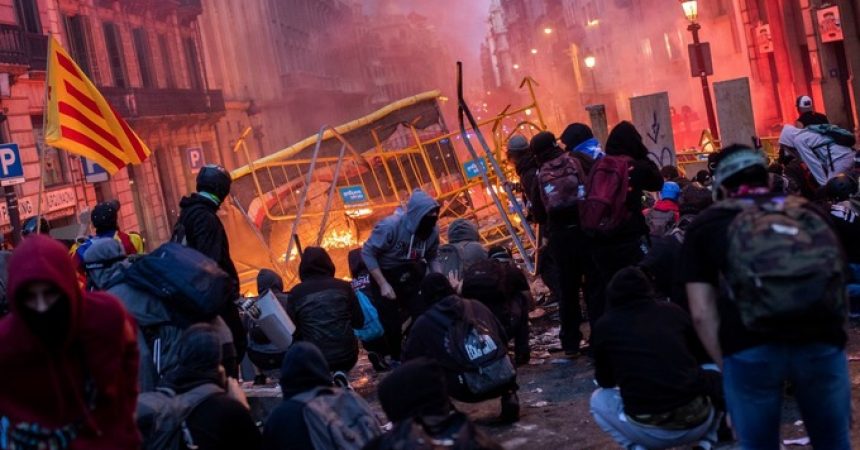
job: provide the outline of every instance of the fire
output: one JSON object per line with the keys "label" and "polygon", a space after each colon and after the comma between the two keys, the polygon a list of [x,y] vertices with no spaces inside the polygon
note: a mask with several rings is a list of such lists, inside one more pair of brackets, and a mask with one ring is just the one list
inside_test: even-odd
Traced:
{"label": "fire", "polygon": [[327,234],[322,241],[321,246],[327,249],[346,249],[351,248],[357,245],[357,241],[351,230],[342,230],[334,229]]}

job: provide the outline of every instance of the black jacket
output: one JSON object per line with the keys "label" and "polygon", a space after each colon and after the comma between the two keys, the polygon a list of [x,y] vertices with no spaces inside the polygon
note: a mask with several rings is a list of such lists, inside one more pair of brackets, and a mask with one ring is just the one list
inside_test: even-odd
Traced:
{"label": "black jacket", "polygon": [[295,323],[297,328],[294,338],[299,341],[307,341],[317,346],[325,356],[328,363],[334,370],[347,370],[354,365],[358,354],[358,342],[353,330],[363,326],[364,319],[359,302],[350,284],[346,281],[334,278],[335,266],[327,253],[320,247],[309,247],[304,252],[299,269],[301,283],[294,287],[289,294],[288,312]]}
{"label": "black jacket", "polygon": [[291,399],[295,396],[318,387],[331,386],[331,377],[328,366],[324,357],[318,348],[310,344],[300,342],[293,345],[287,353],[282,366],[280,383],[283,396],[283,402],[277,406],[266,421],[263,436],[263,450],[314,450],[303,413],[305,405]]}
{"label": "black jacket", "polygon": [[540,194],[540,188],[537,177],[537,172],[539,167],[533,155],[527,154],[519,158],[515,164],[515,170],[520,180],[520,184],[522,187],[523,193],[530,204],[529,212],[533,221],[539,225],[546,223],[547,218]]}
{"label": "black jacket", "polygon": [[655,302],[648,279],[637,268],[622,269],[607,289],[608,311],[598,320],[593,333],[591,343],[595,360],[595,376],[599,385],[605,388],[620,387],[625,411],[629,414],[657,414],[670,411],[691,401],[696,397],[707,393],[705,378],[693,353],[698,341],[689,316],[674,304]]}
{"label": "black jacket", "polygon": [[230,450],[240,448],[252,450],[259,449],[261,445],[261,435],[249,411],[240,403],[224,394],[217,394],[202,402],[188,417],[187,424],[195,443],[199,450]]}

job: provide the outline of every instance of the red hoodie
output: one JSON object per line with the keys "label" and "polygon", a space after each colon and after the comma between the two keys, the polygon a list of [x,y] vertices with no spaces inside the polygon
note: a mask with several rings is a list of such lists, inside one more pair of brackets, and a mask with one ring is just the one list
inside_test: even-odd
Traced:
{"label": "red hoodie", "polygon": [[[70,449],[134,449],[140,447],[140,438],[134,419],[137,395],[138,353],[134,322],[117,299],[102,293],[83,293],[78,286],[71,258],[63,245],[45,236],[38,235],[26,238],[13,253],[9,262],[8,291],[10,314],[0,320],[0,391],[0,417],[7,417],[13,426],[21,422],[35,423],[49,429],[58,428],[74,423],[83,423],[78,436],[71,444]],[[31,330],[21,314],[22,289],[31,282],[51,282],[64,293],[69,302],[68,331],[59,349],[50,350]],[[84,387],[89,381],[95,385],[95,401],[92,410],[84,397]]]}

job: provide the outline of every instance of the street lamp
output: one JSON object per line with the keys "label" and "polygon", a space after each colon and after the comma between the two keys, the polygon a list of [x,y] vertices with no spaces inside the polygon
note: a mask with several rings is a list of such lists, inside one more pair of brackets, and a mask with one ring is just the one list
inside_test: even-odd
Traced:
{"label": "street lamp", "polygon": [[705,60],[702,45],[699,38],[699,32],[702,27],[697,21],[698,17],[698,5],[696,0],[679,0],[685,15],[690,23],[688,30],[692,33],[693,45],[698,62],[697,66],[701,71],[699,76],[701,80],[706,113],[711,134],[715,140],[719,140],[719,133],[717,127],[717,122],[709,86],[708,77],[705,66]]}
{"label": "street lamp", "polygon": [[596,78],[594,69],[596,66],[596,57],[592,55],[584,57],[584,63],[591,73],[592,85],[592,89],[593,95],[597,95],[597,91]]}
{"label": "street lamp", "polygon": [[596,58],[593,56],[586,56],[584,60],[585,66],[590,69],[593,69],[596,65]]}
{"label": "street lamp", "polygon": [[532,55],[536,55],[538,52],[539,51],[535,48],[533,48],[532,47],[531,52]]}
{"label": "street lamp", "polygon": [[547,27],[543,29],[543,32],[547,35],[549,35],[553,33],[553,29],[551,27]]}
{"label": "street lamp", "polygon": [[518,64],[513,64],[513,69],[518,70],[520,69],[520,65]]}

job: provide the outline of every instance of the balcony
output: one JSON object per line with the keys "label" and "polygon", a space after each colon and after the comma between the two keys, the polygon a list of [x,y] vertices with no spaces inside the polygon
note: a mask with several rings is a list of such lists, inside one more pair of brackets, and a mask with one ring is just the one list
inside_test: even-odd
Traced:
{"label": "balcony", "polygon": [[18,25],[0,24],[0,64],[11,66],[20,66],[31,70],[42,71],[46,70],[47,62],[47,49],[48,37],[45,35],[24,32]]}
{"label": "balcony", "polygon": [[107,100],[122,117],[129,119],[138,119],[174,116],[185,116],[197,114],[215,115],[224,113],[226,109],[222,91],[218,90],[202,91],[174,89],[128,88],[98,87]]}

